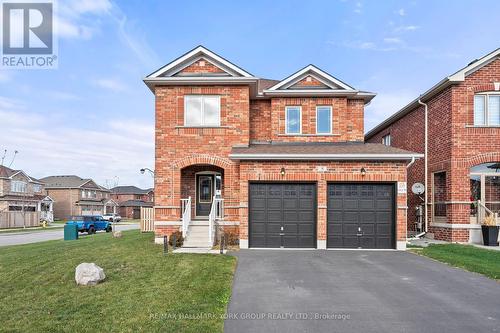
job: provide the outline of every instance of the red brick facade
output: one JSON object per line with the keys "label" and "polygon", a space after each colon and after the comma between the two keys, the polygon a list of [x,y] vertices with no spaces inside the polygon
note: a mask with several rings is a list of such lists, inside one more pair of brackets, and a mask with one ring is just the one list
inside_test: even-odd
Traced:
{"label": "red brick facade", "polygon": [[[231,148],[245,146],[257,142],[325,142],[334,143],[352,141],[363,142],[364,106],[366,102],[362,97],[320,97],[316,96],[256,98],[249,85],[208,85],[154,85],[156,126],[155,149],[155,236],[160,237],[179,229],[181,216],[181,199],[195,196],[195,173],[202,171],[218,171],[223,177],[224,218],[222,225],[227,229],[238,231],[242,242],[248,241],[248,187],[250,181],[301,181],[314,182],[317,186],[317,240],[326,240],[326,202],[328,182],[389,182],[394,184],[406,181],[406,161],[329,161],[241,161],[230,158]],[[220,95],[220,127],[184,127],[184,97],[191,94]],[[302,135],[285,135],[285,106],[302,106]],[[404,244],[406,237],[406,193],[399,193],[396,199],[396,239]],[[332,106],[332,135],[316,135],[316,106]],[[194,64],[184,69],[195,72],[199,66]],[[315,79],[308,81],[303,79],[304,84],[318,84]],[[280,173],[281,167],[287,169],[284,177]],[[360,172],[361,168],[366,168],[366,175],[362,176]],[[326,167],[326,171],[318,171],[318,167]]]}
{"label": "red brick facade", "polygon": [[[429,230],[438,239],[462,242],[474,241],[475,236],[469,234],[469,230],[478,230],[478,226],[470,226],[471,196],[469,178],[470,168],[479,164],[500,161],[500,127],[475,127],[473,119],[474,113],[474,94],[480,92],[495,91],[495,82],[500,82],[500,62],[498,58],[469,75],[461,82],[449,86],[425,101],[428,105],[428,160]],[[424,153],[424,106],[415,106],[411,111],[398,120],[369,134],[368,141],[380,143],[384,135],[390,134],[392,146]],[[411,192],[411,186],[416,182],[424,182],[424,159],[413,164],[408,173],[408,200],[409,210],[408,228],[413,230],[415,226],[415,207],[422,201]],[[446,192],[443,197],[446,207],[445,219],[434,215],[432,181],[435,172],[446,172]],[[456,224],[467,225],[462,228]]]}

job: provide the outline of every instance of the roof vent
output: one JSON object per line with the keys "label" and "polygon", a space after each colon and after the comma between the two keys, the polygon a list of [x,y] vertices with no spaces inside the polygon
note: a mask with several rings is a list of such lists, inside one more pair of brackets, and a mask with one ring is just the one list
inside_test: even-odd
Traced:
{"label": "roof vent", "polygon": [[469,66],[478,61],[480,59],[476,59],[472,61],[466,66]]}

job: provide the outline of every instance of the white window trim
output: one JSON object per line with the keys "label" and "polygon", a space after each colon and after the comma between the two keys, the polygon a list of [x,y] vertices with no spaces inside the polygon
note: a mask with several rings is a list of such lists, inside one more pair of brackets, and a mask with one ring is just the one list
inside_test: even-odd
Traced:
{"label": "white window trim", "polygon": [[490,91],[486,92],[482,92],[474,94],[474,100],[476,96],[483,96],[484,98],[484,115],[485,123],[483,124],[475,124],[474,120],[475,118],[475,104],[473,100],[473,127],[499,127],[500,125],[498,124],[489,124],[490,119],[489,118],[489,109],[488,105],[489,101],[489,96],[500,96],[500,92],[494,91]]}
{"label": "white window trim", "polygon": [[[301,135],[302,133],[302,107],[300,106],[294,106],[290,105],[285,107],[285,134],[292,135]],[[298,108],[299,110],[299,132],[297,133],[289,133],[288,130],[288,109],[295,109]]]}
{"label": "white window trim", "polygon": [[[333,134],[333,117],[332,106],[324,105],[318,105],[320,106],[316,106],[316,134],[321,135],[326,135]],[[330,127],[330,131],[328,132],[319,132],[318,129],[318,109],[320,109],[321,108],[328,108],[329,110]]]}
{"label": "white window trim", "polygon": [[26,193],[28,192],[27,183],[23,181],[17,180],[12,180],[11,183],[11,192],[16,193]]}
{"label": "white window trim", "polygon": [[[194,127],[201,128],[206,127],[220,127],[221,125],[221,100],[220,95],[210,95],[192,94],[190,95],[184,95],[184,127]],[[186,123],[187,103],[187,97],[199,97],[202,99],[201,106],[201,118],[202,116],[201,122],[203,122],[199,125],[190,125]],[[218,123],[216,124],[212,124],[208,125],[204,124],[204,107],[203,98],[205,97],[216,97],[218,101],[219,109],[219,114]]]}

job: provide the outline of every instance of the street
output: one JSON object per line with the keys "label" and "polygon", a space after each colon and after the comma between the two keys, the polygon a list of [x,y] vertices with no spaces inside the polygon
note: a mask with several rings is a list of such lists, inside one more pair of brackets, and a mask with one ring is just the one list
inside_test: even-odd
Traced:
{"label": "street", "polygon": [[[60,239],[64,238],[64,234],[63,227],[54,231],[38,230],[30,232],[8,233],[0,234],[0,247],[4,246],[33,243]],[[130,230],[139,228],[139,224],[128,224],[126,225],[116,225],[116,230],[121,231]],[[84,234],[79,234],[79,237],[87,237],[87,233],[82,233]]]}

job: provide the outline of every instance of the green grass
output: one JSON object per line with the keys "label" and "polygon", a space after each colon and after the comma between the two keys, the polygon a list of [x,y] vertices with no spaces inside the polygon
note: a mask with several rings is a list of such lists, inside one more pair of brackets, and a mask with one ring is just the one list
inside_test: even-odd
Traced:
{"label": "green grass", "polygon": [[445,263],[473,272],[477,272],[493,279],[500,279],[500,251],[481,249],[470,245],[448,244],[433,244],[421,249],[418,253]]}
{"label": "green grass", "polygon": [[[0,332],[223,332],[223,319],[231,292],[232,280],[236,262],[235,257],[222,255],[162,254],[162,247],[153,244],[153,235],[134,230],[123,232],[123,238],[115,239],[109,234],[99,234],[76,241],[52,241],[41,243],[0,248]],[[75,267],[82,262],[94,262],[105,270],[106,278],[104,282],[93,287],[77,286],[74,279]],[[202,316],[202,319],[178,319],[181,315]]]}

